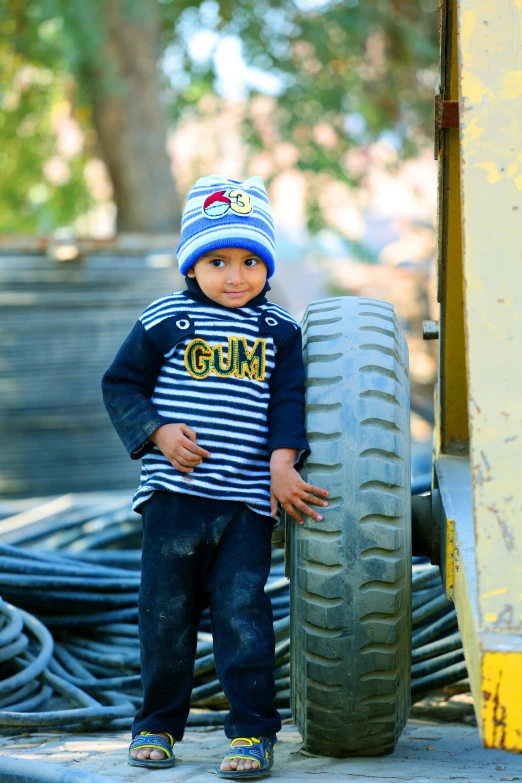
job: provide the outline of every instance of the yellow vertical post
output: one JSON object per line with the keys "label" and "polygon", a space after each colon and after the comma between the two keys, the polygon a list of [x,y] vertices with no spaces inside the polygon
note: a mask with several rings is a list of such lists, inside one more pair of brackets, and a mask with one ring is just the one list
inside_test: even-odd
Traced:
{"label": "yellow vertical post", "polygon": [[474,602],[477,608],[480,654],[476,658],[481,671],[474,674],[481,682],[479,713],[483,738],[487,745],[522,751],[522,441],[522,0],[458,0],[458,59],[460,94],[460,145],[464,297],[471,476],[476,573]]}
{"label": "yellow vertical post", "polygon": [[[458,455],[467,454],[469,437],[468,426],[464,319],[464,295],[462,261],[462,234],[460,188],[460,142],[458,128],[445,128],[439,136],[440,144],[438,151],[438,224],[437,228],[438,260],[438,299],[441,305],[440,317],[439,356],[440,369],[438,394],[439,398],[438,424],[435,435],[435,455],[442,453]],[[457,46],[457,9],[455,0],[450,0],[442,6],[441,27],[441,69],[440,98],[444,101],[459,101]]]}

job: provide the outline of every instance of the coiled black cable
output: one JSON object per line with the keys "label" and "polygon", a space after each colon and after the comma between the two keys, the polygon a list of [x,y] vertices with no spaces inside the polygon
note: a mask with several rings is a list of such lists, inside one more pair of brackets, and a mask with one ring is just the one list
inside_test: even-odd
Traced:
{"label": "coiled black cable", "polygon": [[[0,658],[3,677],[0,681],[0,729],[23,730],[52,726],[74,731],[103,728],[126,729],[132,726],[133,717],[142,700],[140,673],[137,600],[140,577],[140,518],[125,505],[117,509],[111,499],[112,510],[103,514],[92,504],[88,512],[73,505],[46,520],[48,533],[40,523],[21,526],[18,532],[9,526],[9,543],[4,542],[0,523]],[[421,694],[435,687],[462,679],[467,676],[454,608],[444,595],[439,569],[419,558],[414,558],[413,577],[412,693]],[[228,707],[215,671],[209,613],[202,614],[195,664],[195,680],[188,726],[221,726]],[[272,568],[266,590],[272,601],[276,639],[276,703],[283,716],[289,717],[289,583],[284,576],[283,553],[275,549]],[[57,694],[72,703],[69,709],[54,708]]]}

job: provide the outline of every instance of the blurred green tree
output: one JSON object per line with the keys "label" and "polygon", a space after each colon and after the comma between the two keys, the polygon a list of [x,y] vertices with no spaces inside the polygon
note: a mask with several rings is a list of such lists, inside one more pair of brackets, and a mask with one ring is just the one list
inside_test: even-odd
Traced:
{"label": "blurred green tree", "polygon": [[40,30],[27,15],[24,1],[9,3],[9,12],[0,15],[0,230],[25,232],[36,231],[43,233],[50,231],[57,225],[67,224],[91,205],[84,178],[84,166],[87,160],[87,150],[67,157],[59,157],[61,172],[50,179],[45,176],[44,168],[46,161],[57,159],[56,140],[53,125],[56,115],[75,87],[74,81],[60,61],[61,52],[53,43],[57,26],[44,22]]}
{"label": "blurred green tree", "polygon": [[[82,174],[86,160],[95,153],[105,160],[113,186],[120,230],[159,231],[177,230],[179,219],[179,204],[165,148],[167,122],[176,122],[185,111],[197,112],[201,97],[216,90],[216,68],[211,46],[201,53],[196,43],[206,34],[216,47],[226,35],[240,38],[244,60],[252,73],[267,72],[275,78],[273,122],[278,140],[289,141],[299,150],[296,165],[312,173],[327,173],[354,186],[358,180],[346,164],[346,156],[355,147],[365,146],[387,133],[397,151],[398,160],[414,155],[432,139],[433,93],[438,55],[438,0],[279,0],[73,0],[3,0],[5,8],[0,26],[1,130],[0,176],[2,181],[0,227],[4,230],[47,230],[54,225],[69,222],[92,202]],[[67,161],[68,179],[54,175],[54,184],[45,178],[44,162],[54,155],[56,142],[52,126],[53,110],[67,99],[85,135],[85,148]],[[265,145],[259,128],[247,111],[243,129],[245,141],[254,153]],[[247,97],[252,98],[261,91],[250,84]],[[311,223],[321,220],[310,203]]]}

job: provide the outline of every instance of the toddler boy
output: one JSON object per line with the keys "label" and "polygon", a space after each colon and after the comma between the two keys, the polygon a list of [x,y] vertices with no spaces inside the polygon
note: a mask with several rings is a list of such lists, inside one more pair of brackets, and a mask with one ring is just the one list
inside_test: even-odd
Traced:
{"label": "toddler boy", "polygon": [[162,767],[174,765],[173,744],[182,739],[190,705],[198,627],[202,610],[210,605],[216,671],[231,708],[224,724],[230,747],[217,773],[221,777],[259,777],[270,772],[280,717],[274,706],[274,636],[271,603],[264,591],[271,562],[271,534],[279,503],[299,523],[304,513],[317,520],[322,518],[309,504],[326,506],[326,491],[303,481],[296,469],[310,453],[304,425],[305,378],[300,327],[288,312],[265,298],[276,261],[273,222],[263,181],[255,176],[242,183],[213,175],[199,179],[190,191],[182,220],[178,262],[188,288],[160,298],[145,309],[102,380],[103,396],[111,421],[132,459],[143,459],[140,484],[133,498],[133,509],[142,514],[143,544],[138,606],[143,704],[134,719],[128,761],[133,765]]}

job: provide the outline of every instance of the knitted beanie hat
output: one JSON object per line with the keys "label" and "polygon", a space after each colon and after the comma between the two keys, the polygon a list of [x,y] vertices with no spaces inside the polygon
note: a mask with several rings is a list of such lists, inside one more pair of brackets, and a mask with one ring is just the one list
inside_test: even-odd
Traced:
{"label": "knitted beanie hat", "polygon": [[226,179],[216,174],[198,179],[188,194],[186,206],[182,216],[180,242],[177,248],[177,254],[180,271],[184,276],[197,259],[207,252],[224,248],[237,247],[253,252],[265,262],[268,270],[267,279],[274,274],[276,257],[274,225],[263,180],[258,176],[254,176],[243,182]]}

